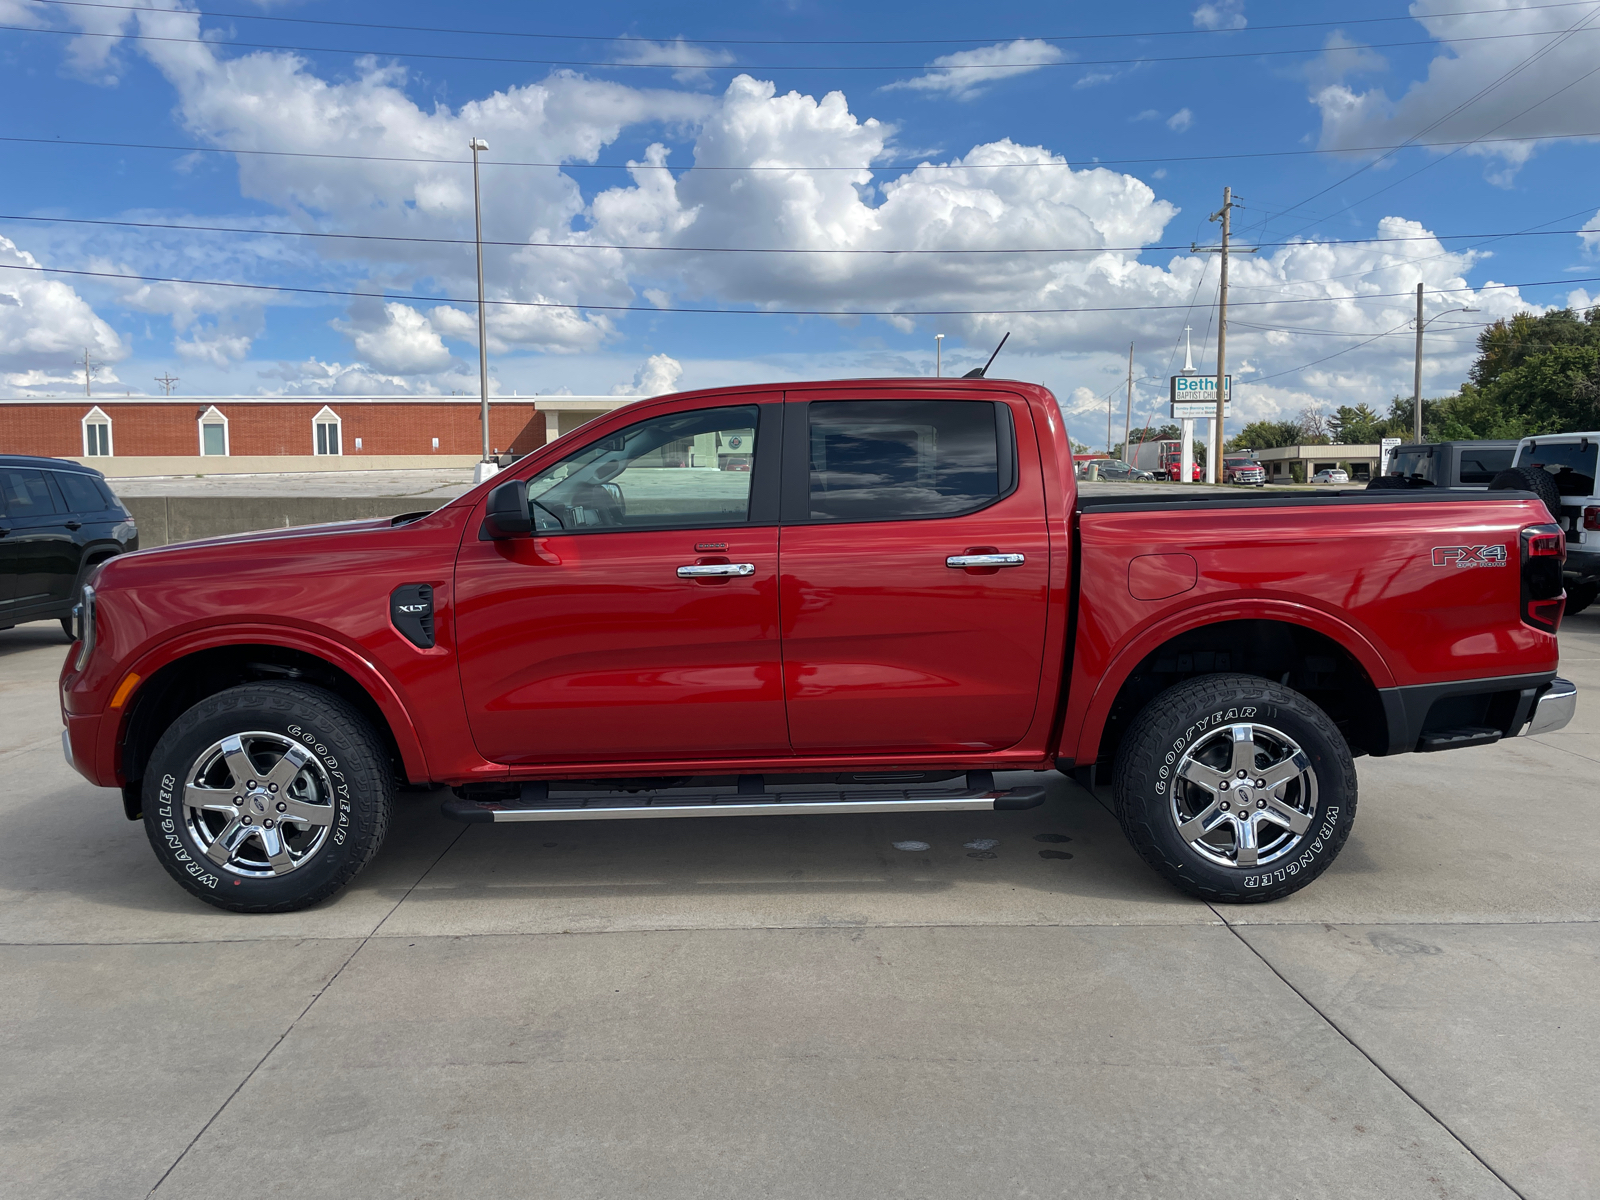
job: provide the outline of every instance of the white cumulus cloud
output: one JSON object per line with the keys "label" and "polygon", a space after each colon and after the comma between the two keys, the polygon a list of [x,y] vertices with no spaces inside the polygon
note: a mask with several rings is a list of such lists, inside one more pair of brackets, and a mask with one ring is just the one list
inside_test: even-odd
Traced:
{"label": "white cumulus cloud", "polygon": [[333,327],[348,335],[362,361],[380,372],[400,375],[437,373],[450,367],[453,360],[438,331],[428,318],[409,305],[398,302],[387,302],[376,312],[377,304],[353,306],[351,320],[334,322]]}
{"label": "white cumulus cloud", "polygon": [[67,282],[36,272],[40,261],[7,238],[0,236],[0,269],[0,283],[0,371],[23,378],[32,370],[46,373],[39,378],[53,377],[88,350],[92,358],[108,363],[122,360],[129,353],[121,338]]}
{"label": "white cumulus cloud", "polygon": [[1002,79],[1029,73],[1047,65],[1063,61],[1067,55],[1053,44],[1035,39],[1018,39],[972,50],[958,52],[934,58],[927,73],[887,84],[882,90],[902,89],[949,95],[958,100],[968,100],[980,95],[987,86]]}
{"label": "white cumulus cloud", "polygon": [[667,393],[677,390],[676,385],[683,372],[682,365],[675,359],[662,352],[648,357],[635,373],[632,383],[619,385],[612,389],[612,395],[635,395],[648,397]]}
{"label": "white cumulus cloud", "polygon": [[642,39],[629,41],[617,58],[617,62],[628,64],[674,66],[673,77],[682,83],[701,83],[710,79],[707,68],[728,65],[734,61],[733,55],[724,50],[709,48],[687,42],[681,36],[667,42],[656,42]]}
{"label": "white cumulus cloud", "polygon": [[1464,152],[1500,161],[1493,180],[1505,184],[1536,150],[1532,137],[1592,133],[1600,128],[1600,89],[1593,85],[1597,33],[1586,30],[1600,27],[1600,13],[1590,7],[1525,6],[1520,0],[1491,0],[1464,16],[1455,0],[1416,0],[1409,9],[1431,36],[1457,38],[1430,62],[1425,78],[1413,81],[1397,99],[1380,86],[1360,90],[1338,72],[1376,69],[1371,60],[1350,54],[1325,54],[1325,73],[1339,77],[1313,89],[1312,99],[1322,113],[1321,146],[1330,149],[1394,144],[1416,136],[1427,143],[1485,139]]}
{"label": "white cumulus cloud", "polygon": [[1244,29],[1247,25],[1243,0],[1213,0],[1201,4],[1192,12],[1192,19],[1195,27],[1207,29]]}

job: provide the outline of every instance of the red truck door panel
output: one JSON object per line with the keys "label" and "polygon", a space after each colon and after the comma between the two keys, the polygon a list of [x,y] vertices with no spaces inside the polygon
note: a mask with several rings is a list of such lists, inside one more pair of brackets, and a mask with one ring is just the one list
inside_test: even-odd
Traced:
{"label": "red truck door panel", "polygon": [[[787,403],[781,565],[784,679],[791,744],[798,753],[850,752],[990,751],[1021,740],[1035,716],[1046,622],[1049,546],[1034,432],[1024,404],[994,403],[992,391],[981,399],[898,400],[812,393]],[[946,565],[952,556],[1020,556],[1016,565]]]}
{"label": "red truck door panel", "polygon": [[528,482],[536,536],[485,542],[468,529],[456,570],[461,679],[471,728],[479,752],[495,762],[575,762],[785,752],[788,746],[781,681],[778,626],[777,447],[781,406],[746,403],[675,411],[638,422],[575,451]]}

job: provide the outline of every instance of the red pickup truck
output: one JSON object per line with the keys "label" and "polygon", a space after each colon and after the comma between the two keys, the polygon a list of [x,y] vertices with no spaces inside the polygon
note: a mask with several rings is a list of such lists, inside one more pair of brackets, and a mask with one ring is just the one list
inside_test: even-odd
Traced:
{"label": "red pickup truck", "polygon": [[399,786],[451,785],[448,816],[482,822],[1026,808],[1043,801],[1039,784],[997,788],[994,772],[1060,770],[1110,782],[1123,830],[1151,866],[1184,891],[1218,901],[1267,901],[1305,886],[1338,855],[1356,812],[1355,757],[1470,746],[1566,724],[1576,691],[1556,676],[1564,536],[1531,493],[1469,491],[1187,495],[1078,493],[1060,408],[1046,388],[996,379],[831,381],[702,391],[639,401],[562,437],[436,512],[216,539],[117,556],[87,582],[60,687],[68,761],[95,785],[116,786],[173,878],[205,901],[242,912],[292,910],[335,893],[378,852]]}

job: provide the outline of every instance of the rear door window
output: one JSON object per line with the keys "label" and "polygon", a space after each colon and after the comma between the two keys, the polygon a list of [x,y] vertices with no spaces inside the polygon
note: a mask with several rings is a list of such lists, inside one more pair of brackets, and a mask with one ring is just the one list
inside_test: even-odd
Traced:
{"label": "rear door window", "polygon": [[71,472],[57,471],[55,475],[56,482],[64,497],[69,511],[76,514],[99,513],[108,507],[92,477]]}
{"label": "rear door window", "polygon": [[1008,406],[986,401],[885,401],[816,401],[809,404],[806,520],[815,521],[885,521],[962,515],[986,507],[1014,487],[1015,444]]}

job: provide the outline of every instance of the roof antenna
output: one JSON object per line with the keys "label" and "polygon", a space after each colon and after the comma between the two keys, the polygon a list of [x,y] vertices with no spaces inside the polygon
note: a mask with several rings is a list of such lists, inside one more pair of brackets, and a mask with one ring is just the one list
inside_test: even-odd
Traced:
{"label": "roof antenna", "polygon": [[985,378],[988,370],[1009,337],[1008,330],[984,367],[974,369],[966,373],[962,378]]}

